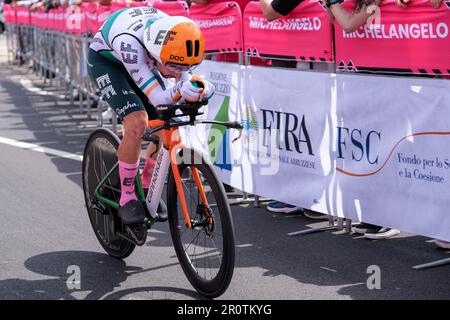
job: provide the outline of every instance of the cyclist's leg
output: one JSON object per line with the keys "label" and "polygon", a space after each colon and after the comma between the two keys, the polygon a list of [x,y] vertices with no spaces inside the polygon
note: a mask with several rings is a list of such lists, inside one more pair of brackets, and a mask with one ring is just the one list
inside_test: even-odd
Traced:
{"label": "cyclist's leg", "polygon": [[121,65],[113,62],[107,59],[100,54],[90,49],[88,55],[88,70],[91,79],[100,90],[104,99],[122,120],[124,127],[124,135],[118,150],[119,168],[119,172],[121,183],[121,194],[119,216],[123,219],[125,223],[138,223],[144,220],[144,210],[139,201],[137,201],[135,192],[134,179],[139,169],[139,161],[141,146],[141,138],[146,128],[148,117],[143,104],[139,97],[131,87],[127,77],[127,70]]}
{"label": "cyclist's leg", "polygon": [[[148,189],[156,161],[156,157],[159,149],[157,145],[150,143],[146,151],[146,158],[145,163],[141,177],[142,185],[144,189]],[[152,120],[158,118],[155,108],[151,105],[149,101],[147,96],[140,90],[131,77],[127,73],[127,78],[129,83],[131,87],[138,96],[142,102],[147,112],[148,119]],[[168,218],[166,205],[161,198],[155,219],[161,222],[166,221]],[[159,147],[163,145],[163,134],[161,130],[160,132],[156,133],[160,140]],[[160,84],[164,87],[162,83]]]}
{"label": "cyclist's leg", "polygon": [[[144,166],[141,177],[142,184],[145,189],[148,189],[154,166],[156,162],[156,157],[159,149],[157,145],[150,143],[145,153],[146,157]],[[131,86],[143,103],[147,111],[149,121],[150,120],[157,119],[157,114],[155,108],[150,104],[146,95],[141,91],[130,77],[128,77]],[[161,146],[163,141],[162,131],[156,133],[160,140],[159,146]]]}

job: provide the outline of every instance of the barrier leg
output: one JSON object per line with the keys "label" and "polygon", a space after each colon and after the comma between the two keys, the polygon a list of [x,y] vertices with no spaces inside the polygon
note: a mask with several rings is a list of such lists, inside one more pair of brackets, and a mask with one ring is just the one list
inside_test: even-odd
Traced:
{"label": "barrier leg", "polygon": [[343,230],[344,228],[344,222],[345,224],[345,231],[346,233],[350,233],[352,232],[351,227],[352,229],[352,220],[350,219],[340,218],[336,218],[332,216],[329,216],[328,225],[324,227],[319,228],[315,228],[304,230],[288,233],[288,236],[304,235],[314,233],[334,230],[339,231]]}
{"label": "barrier leg", "polygon": [[113,111],[112,118],[112,131],[115,132],[116,132],[117,128],[117,117],[115,113]]}
{"label": "barrier leg", "polygon": [[[329,231],[334,230],[338,230],[339,226],[335,224],[335,217],[331,216],[330,216],[328,221],[328,225],[324,227],[318,228],[312,228],[304,230],[288,233],[287,235],[291,237],[293,236],[304,235],[321,232]],[[342,218],[338,218],[338,220],[341,219],[342,221]],[[338,223],[339,225],[339,220]]]}
{"label": "barrier leg", "polygon": [[82,90],[81,86],[78,86],[78,90],[79,102],[79,107],[80,113],[83,113],[84,112],[83,108],[84,110],[84,103],[82,91],[81,88]]}
{"label": "barrier leg", "polygon": [[103,127],[103,121],[102,114],[102,110],[105,104],[103,100],[101,99],[98,100],[97,111],[97,124],[99,127]]}
{"label": "barrier leg", "polygon": [[11,48],[10,39],[11,37],[10,33],[11,33],[10,29],[9,24],[6,24],[6,35],[7,53],[7,62],[9,66],[11,64],[11,60],[10,56]]}
{"label": "barrier leg", "polygon": [[343,229],[344,219],[342,218],[337,218],[337,223],[336,230],[341,231]]}
{"label": "barrier leg", "polygon": [[346,223],[345,227],[345,231],[348,233],[351,233],[352,229],[352,220],[350,219],[345,219],[345,223]]}
{"label": "barrier leg", "polygon": [[233,201],[229,201],[230,206],[245,204],[253,204],[254,208],[259,207],[259,204],[262,202],[267,202],[272,200],[270,199],[261,199],[259,196],[255,195],[252,197],[249,196],[249,193],[245,192],[243,192],[242,195],[243,196],[239,198],[235,198]]}
{"label": "barrier leg", "polygon": [[254,200],[253,206],[256,208],[259,207],[260,201],[260,197],[257,195],[255,195]]}
{"label": "barrier leg", "polygon": [[87,116],[88,120],[91,120],[92,118],[92,104],[91,97],[87,89],[87,95],[86,99],[87,107]]}
{"label": "barrier leg", "polygon": [[413,266],[412,268],[418,271],[427,269],[440,266],[446,265],[450,265],[450,258],[445,258],[447,259],[443,259],[427,263],[419,265]]}

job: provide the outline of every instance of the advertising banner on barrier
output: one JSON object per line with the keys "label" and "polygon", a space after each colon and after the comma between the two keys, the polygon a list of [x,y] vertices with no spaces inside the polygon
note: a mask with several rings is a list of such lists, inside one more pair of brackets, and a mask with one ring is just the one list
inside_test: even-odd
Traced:
{"label": "advertising banner on barrier", "polygon": [[4,15],[4,19],[6,23],[15,23],[15,11],[13,6],[9,4],[4,4],[3,7]]}
{"label": "advertising banner on barrier", "polygon": [[188,8],[189,10],[187,3],[184,1],[163,1],[157,0],[159,1],[155,1],[150,5],[153,7],[166,13],[171,16],[188,16]]}
{"label": "advertising banner on barrier", "polygon": [[111,10],[112,9],[108,6],[99,5],[97,15],[97,25],[93,26],[96,31],[92,33],[95,34],[99,29],[112,13]]}
{"label": "advertising banner on barrier", "polygon": [[334,187],[335,192],[342,200],[342,216],[349,217],[441,239],[450,240],[450,196],[450,124],[448,120],[450,116],[450,81],[446,80],[381,77],[356,77],[349,75],[337,75],[336,89],[340,121],[334,126],[335,136],[336,185]]}
{"label": "advertising banner on barrier", "polygon": [[97,13],[99,5],[97,2],[89,2],[87,3],[83,3],[82,6],[84,13],[85,11],[86,17],[86,21],[87,31],[91,34],[95,34],[98,30],[97,17]]}
{"label": "advertising banner on barrier", "polygon": [[240,9],[236,2],[221,2],[205,5],[200,5],[192,4],[189,11],[190,18],[196,22],[202,30],[205,40],[206,51],[210,53],[217,52],[239,52],[243,51],[242,24],[241,10]]}
{"label": "advertising banner on barrier", "polygon": [[[374,6],[376,13],[369,23],[355,32],[345,33],[338,23],[335,23],[336,68],[341,71],[351,71],[386,72],[420,74],[450,74],[450,2],[443,2],[439,9],[434,9],[428,0],[418,0],[408,5],[406,10],[400,7],[391,1],[384,1],[380,8]],[[343,4],[349,12],[354,10],[354,3],[348,1]]]}
{"label": "advertising banner on barrier", "polygon": [[271,57],[288,60],[307,61],[333,61],[332,36],[332,27],[326,11],[318,0],[309,0],[302,3],[287,16],[270,22],[267,21],[260,8],[259,2],[251,1],[246,7],[243,16],[243,27],[245,50],[246,54],[250,56]]}
{"label": "advertising banner on barrier", "polygon": [[[331,92],[330,88],[334,82],[334,75],[319,73],[306,73],[295,71],[256,67],[232,68],[230,64],[205,62],[196,71],[220,88],[230,88],[229,100],[222,98],[214,98],[208,106],[207,117],[218,121],[235,120],[242,122],[245,128],[242,138],[233,143],[230,142],[238,135],[235,130],[221,131],[197,129],[197,136],[191,140],[207,142],[208,146],[201,149],[210,153],[212,162],[218,169],[218,173],[222,180],[241,190],[294,204],[301,202],[306,208],[321,203],[325,206],[324,196],[327,181],[333,174],[329,147],[332,143],[330,126],[335,116],[335,110],[330,110]],[[201,139],[203,131],[207,133],[207,138]],[[308,191],[304,192],[302,185],[307,186]],[[326,211],[325,207],[319,210]],[[279,85],[282,80],[283,86]]]}
{"label": "advertising banner on barrier", "polygon": [[28,25],[30,22],[30,15],[28,7],[22,6],[17,6],[16,9],[17,23],[23,25]]}
{"label": "advertising banner on barrier", "polygon": [[194,145],[210,155],[219,175],[224,182],[248,192],[333,215],[385,226],[440,239],[450,240],[450,214],[447,209],[450,205],[450,124],[450,84],[448,80],[341,75],[256,67],[242,67],[221,63],[206,61],[197,70],[220,88],[217,95],[205,109],[207,119],[242,121],[245,128],[243,137],[233,144],[237,131],[198,127],[189,135]]}
{"label": "advertising banner on barrier", "polygon": [[[240,93],[244,82],[241,71],[244,67],[236,64],[224,63],[215,63],[205,59],[202,64],[195,69],[195,74],[200,75],[214,84],[215,88],[215,94],[210,100],[208,105],[202,109],[203,114],[202,118],[220,121],[236,120],[241,121],[241,117],[244,112],[241,108]],[[230,154],[233,152],[237,158],[236,154],[240,153],[243,148],[241,139],[230,145],[230,135],[237,136],[236,132],[229,131],[225,130],[223,126],[217,125],[208,126],[202,125],[195,130],[187,128],[184,131],[190,135],[189,139],[185,139],[185,142],[209,155],[212,162],[219,169],[218,173],[223,181],[230,181],[232,171],[232,167],[230,161]],[[252,169],[248,166],[247,170]]]}

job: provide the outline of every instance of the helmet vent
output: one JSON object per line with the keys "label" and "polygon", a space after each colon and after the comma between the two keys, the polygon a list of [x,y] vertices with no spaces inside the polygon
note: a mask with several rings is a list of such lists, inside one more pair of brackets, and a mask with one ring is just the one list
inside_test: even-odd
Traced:
{"label": "helmet vent", "polygon": [[194,56],[197,57],[199,56],[200,44],[199,40],[195,40],[195,51]]}
{"label": "helmet vent", "polygon": [[192,57],[193,53],[192,42],[191,40],[187,40],[186,43],[187,56],[190,57]]}

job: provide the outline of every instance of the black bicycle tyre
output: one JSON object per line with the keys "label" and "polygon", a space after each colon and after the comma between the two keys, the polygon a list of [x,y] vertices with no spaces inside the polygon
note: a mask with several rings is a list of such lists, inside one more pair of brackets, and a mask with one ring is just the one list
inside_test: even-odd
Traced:
{"label": "black bicycle tyre", "polygon": [[[231,281],[234,272],[235,250],[235,240],[233,222],[230,208],[223,185],[218,178],[212,165],[203,157],[198,153],[190,149],[183,149],[183,152],[187,152],[191,155],[191,159],[197,159],[194,165],[203,175],[211,187],[217,202],[217,206],[220,216],[222,232],[224,238],[223,245],[223,256],[220,268],[216,276],[210,280],[206,280],[199,276],[193,267],[184,249],[180,233],[180,228],[178,222],[178,214],[183,215],[178,210],[178,194],[172,170],[170,170],[167,189],[168,215],[171,234],[174,247],[181,266],[188,280],[197,291],[204,296],[210,298],[214,298],[219,296],[225,292]],[[180,174],[190,165],[182,162],[179,166]]]}
{"label": "black bicycle tyre", "polygon": [[[92,165],[99,165],[95,162],[95,158],[92,153],[93,149],[96,145],[104,144],[105,149],[109,147],[109,151],[107,162],[110,167],[103,171],[109,171],[117,161],[117,152],[120,142],[119,138],[110,129],[100,128],[93,132],[88,139],[84,152],[82,168],[82,172],[83,192],[90,222],[97,239],[106,252],[111,256],[117,259],[124,259],[130,255],[135,248],[136,245],[116,235],[114,241],[107,243],[99,232],[99,226],[95,223],[94,215],[99,213],[92,209],[90,205],[93,198],[95,189],[94,186],[98,185],[99,180],[93,173],[93,169]],[[107,207],[108,213],[107,218],[114,219],[114,223],[120,223],[119,219],[117,215],[117,210]]]}

